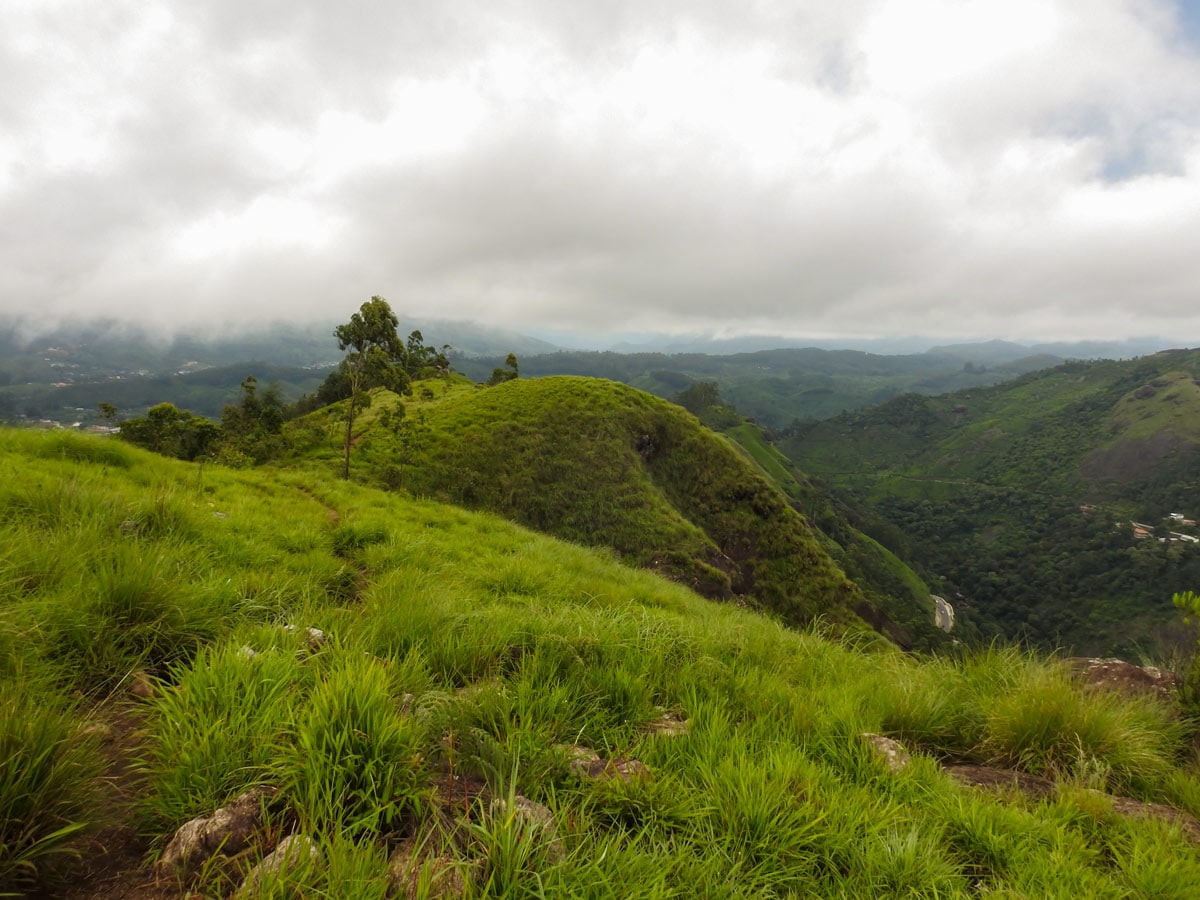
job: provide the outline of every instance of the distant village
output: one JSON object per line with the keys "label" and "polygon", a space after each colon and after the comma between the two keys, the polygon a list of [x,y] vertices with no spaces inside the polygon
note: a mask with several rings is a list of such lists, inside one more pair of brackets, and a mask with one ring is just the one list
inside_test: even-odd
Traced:
{"label": "distant village", "polygon": [[[1169,513],[1162,521],[1161,526],[1153,525],[1134,521],[1127,523],[1132,529],[1132,535],[1135,540],[1150,540],[1155,539],[1163,543],[1177,543],[1200,544],[1200,536],[1171,530],[1172,527],[1189,527],[1193,528],[1197,525],[1197,521],[1180,513]],[[1117,523],[1120,528],[1123,523]]]}
{"label": "distant village", "polygon": [[[120,432],[120,427],[98,424],[86,424],[82,421],[64,422],[58,420],[45,418],[39,419],[28,419],[21,417],[15,421],[19,426],[49,430],[58,429],[76,429],[88,433],[105,435],[116,434]],[[79,413],[85,413],[89,411],[82,409],[75,409]]]}

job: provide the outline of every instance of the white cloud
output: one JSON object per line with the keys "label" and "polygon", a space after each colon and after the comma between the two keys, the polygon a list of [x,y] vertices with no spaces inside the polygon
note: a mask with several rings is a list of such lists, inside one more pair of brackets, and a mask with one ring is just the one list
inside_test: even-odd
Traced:
{"label": "white cloud", "polygon": [[1200,225],[1200,60],[1177,9],[1164,0],[1097,0],[1083,7],[1060,0],[939,0],[729,4],[610,0],[570,8],[544,0],[314,3],[303,0],[217,0],[149,5],[126,0],[22,2],[5,9],[11,24],[0,37],[0,135],[0,311],[64,316],[98,312],[191,325],[208,317],[229,323],[285,315],[338,317],[377,292],[412,314],[485,318],[511,326],[737,332],[1082,337],[1187,330],[1200,340],[1200,316],[1192,315]]}

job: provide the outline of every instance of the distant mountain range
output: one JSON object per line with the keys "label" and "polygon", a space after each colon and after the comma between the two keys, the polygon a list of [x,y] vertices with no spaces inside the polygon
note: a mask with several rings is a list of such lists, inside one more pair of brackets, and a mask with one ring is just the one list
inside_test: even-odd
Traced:
{"label": "distant mountain range", "polygon": [[[611,378],[668,398],[699,381],[716,381],[725,400],[769,429],[780,430],[797,421],[820,419],[884,402],[905,392],[932,394],[989,385],[1072,358],[1121,358],[1161,349],[1162,341],[1024,345],[1001,341],[932,346],[921,338],[857,342],[877,350],[907,348],[903,353],[793,345],[799,342],[759,336],[723,339],[639,335],[640,352],[566,350],[547,341],[512,331],[463,322],[404,320],[400,333],[420,330],[427,345],[451,344],[454,369],[483,382],[510,352],[518,355],[523,375],[577,374]],[[289,401],[312,391],[340,357],[332,332],[335,323],[300,326],[286,323],[233,337],[182,335],[166,338],[139,331],[114,320],[99,320],[61,328],[32,337],[20,322],[0,322],[0,419],[49,419],[75,422],[94,418],[97,402],[109,402],[135,415],[157,402],[175,401],[207,416],[217,416],[223,403],[236,399],[240,382],[251,373],[264,382],[276,381]],[[648,346],[660,346],[667,352],[645,352]]]}

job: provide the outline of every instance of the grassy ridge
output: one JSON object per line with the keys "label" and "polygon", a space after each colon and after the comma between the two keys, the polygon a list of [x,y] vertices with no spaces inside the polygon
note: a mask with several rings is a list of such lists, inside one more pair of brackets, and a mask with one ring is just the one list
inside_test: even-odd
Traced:
{"label": "grassy ridge", "polygon": [[[0,885],[45,864],[94,808],[95,745],[80,726],[99,714],[91,708],[138,667],[158,673],[159,692],[144,704],[142,826],[160,848],[170,830],[258,783],[280,788],[272,830],[298,828],[318,841],[325,859],[268,880],[255,896],[384,896],[390,848],[415,835],[452,857],[471,897],[975,896],[1192,896],[1200,882],[1200,858],[1175,826],[1120,816],[1100,787],[1200,812],[1200,792],[1179,721],[1158,705],[1081,692],[1058,667],[1015,652],[993,651],[964,660],[919,661],[878,640],[853,646],[801,633],[614,562],[603,553],[544,538],[496,518],[294,472],[202,470],[111,443],[77,436],[0,432],[0,466],[21,478],[4,478],[0,697],[31,697],[22,708],[0,703],[0,808],[18,811],[5,821]],[[549,807],[557,837],[485,804],[467,805],[463,840],[443,832],[435,788],[449,774],[483,781],[500,797],[518,792]],[[1005,763],[1066,780],[1056,798],[1040,801],[995,798],[959,787],[939,769],[940,759]],[[585,744],[607,757],[636,756],[652,774],[626,783],[583,782],[567,773],[561,743]],[[902,737],[918,755],[908,770],[890,775],[858,737],[868,731]],[[205,867],[193,889],[219,896],[231,886],[220,866]],[[665,738],[648,727],[665,716],[689,723],[684,735]],[[320,647],[306,646],[302,629],[316,626],[328,636]],[[32,814],[15,799],[40,796]],[[29,729],[31,708],[48,727]]]}
{"label": "grassy ridge", "polygon": [[[414,404],[398,429],[366,426],[358,448],[365,469],[413,494],[496,513],[530,527],[575,542],[612,548],[623,560],[667,574],[710,597],[739,598],[774,612],[791,624],[804,624],[818,616],[853,622],[852,607],[866,603],[862,595],[829,558],[806,523],[737,451],[677,406],[616,382],[567,376],[513,381],[483,391],[450,386],[448,395]],[[313,428],[329,416],[330,410],[296,427]],[[382,395],[376,405],[378,417],[392,400]]]}

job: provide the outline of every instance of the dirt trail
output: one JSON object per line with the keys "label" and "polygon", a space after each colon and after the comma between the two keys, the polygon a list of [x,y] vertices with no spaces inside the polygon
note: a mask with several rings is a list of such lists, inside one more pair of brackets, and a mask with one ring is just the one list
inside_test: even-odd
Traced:
{"label": "dirt trail", "polygon": [[156,882],[151,869],[145,863],[150,841],[136,828],[136,802],[145,788],[145,778],[133,764],[143,746],[143,714],[129,699],[107,701],[93,713],[92,719],[111,729],[103,748],[108,764],[104,774],[99,829],[78,843],[79,859],[62,863],[55,880],[59,883],[27,895],[45,900],[173,900],[182,896],[176,885]]}

